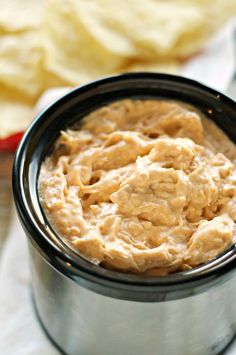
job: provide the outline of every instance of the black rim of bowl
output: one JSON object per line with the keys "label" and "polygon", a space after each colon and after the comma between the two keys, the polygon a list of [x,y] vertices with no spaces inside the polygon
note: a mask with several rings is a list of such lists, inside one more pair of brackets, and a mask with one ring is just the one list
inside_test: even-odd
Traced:
{"label": "black rim of bowl", "polygon": [[[116,101],[126,97],[151,97],[150,93],[145,93],[144,88],[152,87],[153,83],[158,83],[160,92],[169,86],[171,91],[174,87],[176,92],[183,90],[183,95],[171,98],[187,102],[184,98],[187,92],[192,90],[201,96],[208,95],[214,104],[208,112],[214,114],[215,105],[220,105],[217,109],[218,114],[223,114],[226,107],[231,116],[236,119],[236,103],[222,94],[195,81],[178,76],[166,74],[148,73],[129,73],[105,78],[77,88],[71,91],[50,105],[37,116],[24,135],[17,150],[13,168],[13,192],[16,206],[22,224],[30,240],[47,261],[66,276],[82,284],[84,279],[93,289],[92,285],[122,291],[122,296],[114,293],[114,297],[142,300],[172,299],[191,295],[203,291],[219,281],[226,275],[231,275],[235,265],[236,253],[235,244],[223,254],[203,265],[188,271],[174,273],[163,277],[146,277],[138,275],[132,275],[106,269],[98,265],[94,265],[75,252],[67,245],[63,241],[49,225],[41,209],[37,193],[37,178],[40,165],[48,151],[36,154],[32,147],[36,150],[38,137],[42,137],[43,133],[48,130],[53,133],[52,143],[58,135],[55,124],[47,126],[48,121],[55,113],[60,116],[60,109],[63,105],[68,108],[74,99],[96,90],[96,99],[94,105],[98,108],[108,102]],[[135,91],[128,96],[124,93],[120,97],[110,98],[105,101],[100,97],[104,87],[104,92],[109,95],[109,85],[116,87],[120,85],[121,89],[128,82],[141,90],[140,94]],[[160,96],[170,99],[164,91],[163,95],[152,95],[156,97]],[[138,297],[138,292],[145,293],[143,297]],[[103,290],[98,289],[101,294]],[[194,98],[192,104],[195,105]],[[129,295],[125,295],[126,290]],[[153,298],[151,294],[156,294]],[[139,84],[144,81],[143,85]],[[84,112],[81,117],[85,116]]]}

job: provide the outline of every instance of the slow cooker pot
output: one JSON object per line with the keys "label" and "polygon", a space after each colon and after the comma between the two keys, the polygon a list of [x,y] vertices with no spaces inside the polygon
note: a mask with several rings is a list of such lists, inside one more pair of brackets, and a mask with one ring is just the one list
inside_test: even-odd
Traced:
{"label": "slow cooker pot", "polygon": [[236,250],[234,245],[222,255],[202,266],[189,271],[181,272],[162,277],[147,277],[125,274],[105,269],[88,261],[69,248],[51,227],[47,220],[39,203],[37,184],[41,162],[52,152],[53,145],[61,130],[77,125],[83,117],[92,111],[108,103],[124,98],[162,98],[182,101],[194,105],[225,131],[232,140],[236,142],[236,103],[223,95],[194,81],[177,76],[147,73],[135,73],[106,78],[75,89],[51,105],[35,119],[23,137],[16,155],[13,172],[13,188],[15,201],[19,216],[29,242],[32,273],[33,297],[38,316],[47,334],[64,353],[75,355],[173,355],[212,355],[221,352],[233,338],[236,332]]}

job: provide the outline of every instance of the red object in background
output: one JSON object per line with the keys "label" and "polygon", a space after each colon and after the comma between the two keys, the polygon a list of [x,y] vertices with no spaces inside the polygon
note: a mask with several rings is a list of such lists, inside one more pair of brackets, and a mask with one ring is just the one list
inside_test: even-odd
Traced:
{"label": "red object in background", "polygon": [[11,135],[6,138],[0,139],[0,152],[3,151],[15,151],[24,133],[25,132],[18,132],[18,133]]}

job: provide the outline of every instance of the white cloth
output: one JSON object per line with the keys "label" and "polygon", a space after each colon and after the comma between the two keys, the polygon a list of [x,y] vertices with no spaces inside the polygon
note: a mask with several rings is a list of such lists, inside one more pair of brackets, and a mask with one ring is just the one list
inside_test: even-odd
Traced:
{"label": "white cloth", "polygon": [[[33,308],[31,300],[30,277],[26,239],[14,211],[13,211],[11,228],[0,260],[0,354],[9,355],[39,355],[43,354],[50,355],[55,355],[59,353],[48,340],[37,321]],[[235,52],[233,40],[233,30],[235,27],[233,20],[218,34],[207,45],[204,51],[182,68],[182,75],[190,77],[222,91],[226,90],[232,77],[236,66],[234,56]],[[38,111],[69,89],[66,88],[51,90],[44,94],[37,106]],[[231,346],[225,353],[225,355],[231,355],[236,354],[236,339]]]}

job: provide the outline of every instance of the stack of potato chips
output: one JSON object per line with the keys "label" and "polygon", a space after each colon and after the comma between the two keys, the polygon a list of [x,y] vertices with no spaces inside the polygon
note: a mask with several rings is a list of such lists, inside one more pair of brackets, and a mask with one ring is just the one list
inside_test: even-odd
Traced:
{"label": "stack of potato chips", "polygon": [[104,0],[0,0],[0,138],[25,129],[33,117],[33,106],[42,92],[49,88],[57,86],[73,86],[82,84],[100,77],[122,72],[135,71],[148,71],[177,72],[181,63],[189,58],[199,51],[212,33],[218,29],[227,19],[236,14],[236,0],[228,0]]}

